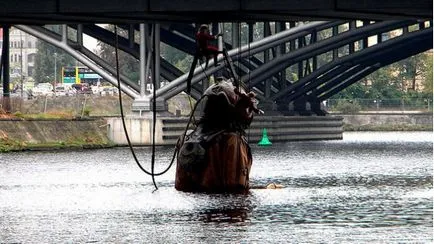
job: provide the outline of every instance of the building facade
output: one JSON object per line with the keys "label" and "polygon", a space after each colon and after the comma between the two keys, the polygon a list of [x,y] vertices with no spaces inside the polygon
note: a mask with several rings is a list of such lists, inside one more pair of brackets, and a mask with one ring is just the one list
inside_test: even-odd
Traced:
{"label": "building facade", "polygon": [[[11,27],[9,35],[9,43],[10,53],[9,57],[10,65],[10,75],[11,79],[23,79],[23,81],[30,81],[34,71],[35,57],[37,50],[36,46],[37,38],[18,29]],[[0,38],[0,51],[3,46],[3,31],[1,31]]]}

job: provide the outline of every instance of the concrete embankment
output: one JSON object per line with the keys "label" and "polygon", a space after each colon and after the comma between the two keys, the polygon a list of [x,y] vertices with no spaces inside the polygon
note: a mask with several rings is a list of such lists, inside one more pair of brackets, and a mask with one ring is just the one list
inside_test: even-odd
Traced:
{"label": "concrete embankment", "polygon": [[[259,141],[262,136],[263,129],[267,129],[269,138],[273,142],[279,142],[301,140],[331,140],[342,139],[342,118],[337,116],[292,116],[288,117],[282,116],[261,116],[255,118],[250,127],[246,132],[251,141]],[[156,124],[155,143],[159,145],[175,145],[179,137],[183,134],[188,121],[188,117],[165,117],[157,119]],[[131,118],[126,118],[126,125],[132,145],[151,145],[152,141],[152,120],[144,118]],[[122,125],[121,118],[107,118],[108,130],[108,136],[115,144],[122,145],[126,145],[126,141]]]}
{"label": "concrete embankment", "polygon": [[382,131],[411,130],[433,130],[433,113],[408,113],[390,112],[388,113],[364,113],[349,115],[337,115],[343,117],[344,129],[345,131],[349,131],[353,130],[357,131],[367,131],[378,130]]}
{"label": "concrete embankment", "polygon": [[106,121],[104,119],[82,120],[64,120],[60,119],[52,120],[29,120],[7,119],[2,119],[0,122],[0,151],[34,150],[64,148],[98,148],[112,146],[114,145],[107,137]]}
{"label": "concrete embankment", "polygon": [[[428,113],[424,114],[369,114],[347,115],[309,116],[263,116],[255,117],[250,128],[246,132],[251,142],[255,142],[261,140],[263,129],[267,130],[269,139],[273,142],[280,142],[304,140],[337,140],[342,139],[344,130],[352,131],[357,130],[382,130],[386,131],[401,130],[432,130],[432,114]],[[188,119],[187,117],[166,117],[157,119],[156,124],[155,142],[159,145],[175,145],[178,139],[184,132]],[[126,118],[126,125],[132,143],[136,145],[151,145],[152,141],[152,120],[143,118]],[[121,120],[120,118],[107,118],[108,130],[108,136],[115,144],[124,145],[127,143],[125,138]]]}
{"label": "concrete embankment", "polygon": [[[375,114],[339,115],[317,116],[263,116],[255,117],[250,129],[246,131],[251,142],[259,141],[262,136],[263,129],[267,130],[269,139],[273,142],[280,142],[302,140],[337,140],[342,139],[344,130],[432,130],[433,122],[433,113],[407,114]],[[127,144],[120,117],[109,117],[84,120],[70,120],[66,119],[46,120],[37,119],[31,120],[9,119],[0,119],[0,151],[6,151],[66,148],[96,148]],[[183,134],[188,121],[188,117],[163,117],[156,120],[156,145],[175,145],[179,136]],[[127,117],[126,123],[131,141],[135,145],[152,145],[152,119]]]}

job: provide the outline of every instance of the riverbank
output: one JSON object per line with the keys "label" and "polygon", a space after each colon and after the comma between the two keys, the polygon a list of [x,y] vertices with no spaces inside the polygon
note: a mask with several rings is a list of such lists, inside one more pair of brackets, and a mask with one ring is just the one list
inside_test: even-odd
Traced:
{"label": "riverbank", "polygon": [[404,124],[392,125],[388,124],[384,125],[358,125],[344,124],[343,127],[344,132],[357,131],[433,131],[433,126],[431,125],[408,125]]}
{"label": "riverbank", "polygon": [[27,120],[12,118],[6,119],[4,118],[0,120],[0,152],[35,150],[78,149],[115,147],[115,144],[110,141],[107,136],[106,124],[104,119],[31,119]]}
{"label": "riverbank", "polygon": [[[71,149],[84,149],[105,148],[119,146],[110,139],[107,118],[102,117],[82,118],[53,118],[49,117],[36,118],[0,117],[0,152],[20,151],[33,150],[31,151],[48,150]],[[433,131],[432,113],[408,114],[401,114],[376,114],[334,115],[332,116],[342,117],[343,122],[342,131]],[[272,128],[268,124],[269,136],[275,136],[272,132]],[[251,137],[252,141],[261,139]],[[258,123],[260,119],[258,118],[254,123]],[[180,125],[183,129],[185,125]]]}
{"label": "riverbank", "polygon": [[415,113],[391,112],[365,112],[363,113],[347,115],[349,114],[333,114],[333,116],[339,116],[343,118],[343,130],[346,131],[433,131],[433,113],[421,113],[423,112]]}

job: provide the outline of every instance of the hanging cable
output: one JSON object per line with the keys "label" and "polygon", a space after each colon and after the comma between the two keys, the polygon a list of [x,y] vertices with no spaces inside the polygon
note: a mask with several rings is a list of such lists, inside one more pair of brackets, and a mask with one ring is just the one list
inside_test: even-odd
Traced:
{"label": "hanging cable", "polygon": [[[119,91],[118,94],[119,98],[121,118],[124,132],[130,150],[136,163],[141,170],[146,174],[152,176],[153,182],[154,185],[157,190],[158,188],[154,178],[155,176],[159,176],[165,173],[170,169],[173,164],[173,163],[178,151],[176,150],[175,150],[170,163],[168,167],[164,170],[158,173],[153,172],[153,164],[151,167],[151,172],[147,171],[140,163],[136,155],[130,139],[129,136],[126,126],[124,113],[123,108],[123,102],[121,93],[122,93],[120,80],[119,63],[119,56],[118,51],[119,47],[119,43],[117,30],[117,26],[115,24],[114,28],[115,32],[115,51],[116,71],[117,87]],[[155,137],[155,131],[154,133],[154,139]],[[154,112],[155,114],[155,110],[154,108]]]}
{"label": "hanging cable", "polygon": [[242,29],[241,22],[239,22],[237,23],[238,27],[238,71],[240,75],[238,75],[238,80],[237,84],[239,85],[238,90],[241,91],[241,86],[242,88],[241,81],[241,66],[240,68],[241,60],[241,48],[242,36],[241,38],[242,33]]}
{"label": "hanging cable", "polygon": [[[253,33],[250,33],[250,30],[253,30],[253,28],[249,28],[249,24],[247,24],[248,30],[247,40],[248,48],[248,64],[249,64],[247,68],[248,68],[248,78],[247,91],[245,92],[250,93],[251,91],[250,83],[251,81],[251,71],[252,63],[251,65],[250,41],[250,36],[251,34],[253,38]],[[250,127],[249,125],[247,137],[247,141],[250,142]]]}
{"label": "hanging cable", "polygon": [[[153,117],[152,136],[152,145],[151,166],[151,171],[152,175],[151,175],[153,183],[155,187],[155,190],[158,190],[158,188],[155,181],[154,169],[155,165],[155,151],[156,147],[155,143],[156,127],[156,97],[157,81],[156,77],[157,77],[156,71],[155,62],[156,55],[160,55],[155,53],[155,47],[152,53],[153,53],[154,67],[153,65],[152,70],[153,76],[152,74],[153,86],[153,96],[152,100],[153,108],[153,114],[152,112]],[[156,28],[156,24],[154,24],[152,30],[153,35],[152,42],[154,46],[158,44],[156,43],[155,42],[155,35],[157,35]]]}

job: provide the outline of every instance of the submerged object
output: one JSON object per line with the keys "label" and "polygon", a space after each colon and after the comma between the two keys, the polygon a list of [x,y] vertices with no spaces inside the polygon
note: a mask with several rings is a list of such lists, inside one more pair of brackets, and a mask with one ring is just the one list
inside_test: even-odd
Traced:
{"label": "submerged object", "polygon": [[285,187],[281,184],[277,184],[273,182],[273,183],[268,184],[265,188],[266,189],[281,189]]}
{"label": "submerged object", "polygon": [[180,138],[177,146],[179,151],[177,159],[175,186],[177,190],[189,192],[206,192],[210,193],[223,192],[246,192],[249,188],[249,175],[252,163],[252,157],[250,148],[245,137],[245,129],[249,127],[252,120],[254,112],[259,112],[256,106],[256,102],[254,93],[247,93],[241,88],[235,87],[231,82],[225,81],[222,81],[209,87],[205,92],[201,100],[204,104],[202,114],[194,130],[188,131],[185,136]]}

